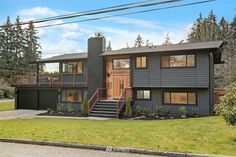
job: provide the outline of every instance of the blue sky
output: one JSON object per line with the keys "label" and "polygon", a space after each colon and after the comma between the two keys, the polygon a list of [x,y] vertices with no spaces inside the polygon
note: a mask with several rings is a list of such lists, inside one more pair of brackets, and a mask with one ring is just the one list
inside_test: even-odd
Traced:
{"label": "blue sky", "polygon": [[[39,29],[39,35],[43,53],[43,58],[58,54],[74,52],[81,52],[87,50],[87,38],[94,35],[95,32],[101,32],[104,34],[108,41],[110,40],[112,44],[112,48],[115,49],[126,47],[127,43],[132,46],[137,35],[140,33],[144,40],[149,40],[154,44],[161,44],[164,40],[167,33],[169,32],[172,43],[176,43],[185,39],[194,21],[199,15],[200,11],[206,17],[211,10],[213,10],[219,19],[223,16],[228,20],[232,20],[236,13],[236,0],[216,0],[215,2],[179,8],[157,11],[148,13],[125,16],[117,18],[72,24],[68,25]],[[5,21],[7,16],[10,16],[13,21],[18,14],[22,20],[27,20],[64,14],[110,6],[138,1],[140,0],[60,0],[0,0],[0,21],[1,25]],[[183,2],[179,2],[175,4],[194,2],[199,0],[185,0]],[[166,5],[151,7],[150,8],[169,6],[170,4]],[[62,22],[64,21],[55,21],[52,23]],[[83,18],[71,19],[74,20],[78,20]],[[137,11],[137,9],[132,11]]]}

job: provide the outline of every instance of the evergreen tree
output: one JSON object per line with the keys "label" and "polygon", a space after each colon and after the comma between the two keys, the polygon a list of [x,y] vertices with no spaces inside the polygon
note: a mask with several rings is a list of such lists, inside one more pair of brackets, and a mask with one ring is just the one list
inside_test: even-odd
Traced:
{"label": "evergreen tree", "polygon": [[24,67],[25,65],[23,57],[24,57],[24,54],[26,50],[26,35],[25,31],[20,24],[20,19],[18,15],[16,19],[15,27],[14,44],[13,42],[15,50],[14,54],[14,58],[16,66],[17,67],[18,67],[16,71],[18,72],[16,73],[20,73],[24,72]]}
{"label": "evergreen tree", "polygon": [[201,36],[203,27],[203,20],[202,15],[200,12],[199,16],[194,23],[191,29],[191,32],[188,36],[188,41],[191,42],[199,42],[201,40]]}
{"label": "evergreen tree", "polygon": [[217,21],[216,16],[213,11],[214,10],[212,10],[209,15],[207,20],[208,20],[209,24],[208,22],[209,26],[209,35],[208,40],[211,41],[218,40],[219,38],[219,34],[218,36],[219,32],[219,28],[217,24]]}
{"label": "evergreen tree", "polygon": [[1,54],[0,54],[2,59],[5,63],[2,68],[4,68],[6,69],[5,74],[4,76],[9,77],[13,73],[15,73],[16,65],[15,67],[14,58],[14,43],[13,45],[14,39],[14,26],[13,28],[12,24],[10,20],[10,17],[7,17],[7,20],[4,26],[3,28],[2,26],[2,33],[1,38],[2,42],[1,47]]}
{"label": "evergreen tree", "polygon": [[32,21],[31,21],[26,29],[26,50],[24,52],[24,61],[25,65],[26,65],[24,69],[28,72],[35,72],[36,70],[36,66],[34,65],[29,65],[28,63],[32,61],[35,61],[41,57],[41,47],[39,43],[38,42],[39,37],[37,35],[38,32],[35,29]]}
{"label": "evergreen tree", "polygon": [[139,33],[135,41],[134,47],[142,47],[143,43],[143,40],[140,34]]}
{"label": "evergreen tree", "polygon": [[172,44],[170,40],[169,31],[166,35],[165,41],[164,41],[162,45],[165,45]]}
{"label": "evergreen tree", "polygon": [[146,40],[145,46],[148,47],[150,47],[150,43],[149,40]]}
{"label": "evergreen tree", "polygon": [[220,30],[219,35],[219,39],[222,40],[228,39],[229,35],[230,35],[229,32],[230,30],[228,22],[226,21],[224,17],[222,17],[219,24],[219,32]]}

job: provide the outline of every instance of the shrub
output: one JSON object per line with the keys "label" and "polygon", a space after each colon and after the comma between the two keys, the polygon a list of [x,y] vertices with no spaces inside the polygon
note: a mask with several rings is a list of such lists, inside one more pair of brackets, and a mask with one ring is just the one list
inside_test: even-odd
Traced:
{"label": "shrub", "polygon": [[126,105],[124,115],[126,117],[131,117],[132,115],[131,102],[130,98],[129,97],[126,101]]}
{"label": "shrub", "polygon": [[236,91],[236,82],[234,82],[227,86],[227,88],[224,96],[222,96],[221,101],[221,102],[215,109],[216,113],[222,115],[227,124],[234,126],[236,126]]}
{"label": "shrub", "polygon": [[196,108],[195,107],[192,111],[193,115],[196,116],[198,115],[198,109]]}
{"label": "shrub", "polygon": [[10,91],[6,89],[2,90],[4,91],[4,97],[7,98],[10,96]]}
{"label": "shrub", "polygon": [[69,109],[68,107],[68,112],[70,113],[74,113],[76,111],[74,109],[70,107]]}
{"label": "shrub", "polygon": [[47,108],[47,113],[51,113],[52,111],[52,109],[51,108]]}
{"label": "shrub", "polygon": [[182,117],[184,117],[182,118],[186,117],[187,111],[185,107],[181,107],[179,108],[179,112],[181,116]]}
{"label": "shrub", "polygon": [[61,104],[57,104],[57,110],[55,110],[59,113],[62,112],[62,108]]}
{"label": "shrub", "polygon": [[141,115],[142,113],[142,107],[139,105],[138,105],[135,110],[135,112],[137,115]]}
{"label": "shrub", "polygon": [[149,114],[149,109],[147,108],[143,108],[143,115],[147,117]]}
{"label": "shrub", "polygon": [[168,109],[163,109],[163,114],[168,115],[170,114],[170,110]]}
{"label": "shrub", "polygon": [[162,107],[157,106],[156,109],[156,115],[161,115],[162,111]]}
{"label": "shrub", "polygon": [[87,116],[88,115],[88,111],[89,109],[87,96],[85,94],[85,97],[84,97],[81,110],[82,110],[82,115]]}
{"label": "shrub", "polygon": [[0,88],[0,99],[3,99],[4,97],[4,93]]}
{"label": "shrub", "polygon": [[15,88],[13,87],[9,87],[7,88],[8,94],[9,92],[8,98],[14,98],[15,96]]}

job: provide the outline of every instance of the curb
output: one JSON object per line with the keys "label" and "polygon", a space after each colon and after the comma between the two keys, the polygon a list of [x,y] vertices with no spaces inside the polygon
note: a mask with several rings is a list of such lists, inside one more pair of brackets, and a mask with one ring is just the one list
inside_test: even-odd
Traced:
{"label": "curb", "polygon": [[131,153],[149,155],[153,155],[171,157],[228,157],[226,156],[211,155],[199,154],[186,153],[176,152],[168,152],[152,150],[139,149],[122,147],[103,146],[92,145],[86,144],[82,144],[64,143],[56,142],[40,141],[26,140],[7,138],[0,138],[0,142],[18,143],[23,144],[30,144],[35,145],[50,146],[63,147],[74,148],[87,149],[104,151],[111,152],[116,152]]}

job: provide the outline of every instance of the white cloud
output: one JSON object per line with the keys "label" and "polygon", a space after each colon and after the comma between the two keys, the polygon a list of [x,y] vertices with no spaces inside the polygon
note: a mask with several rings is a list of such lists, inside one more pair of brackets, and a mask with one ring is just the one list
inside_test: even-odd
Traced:
{"label": "white cloud", "polygon": [[[42,48],[43,54],[43,58],[65,53],[87,51],[87,41],[88,37],[93,36],[95,32],[101,32],[105,35],[107,39],[107,44],[110,39],[111,41],[113,49],[117,49],[125,47],[127,42],[131,48],[132,47],[137,36],[140,33],[144,41],[149,40],[155,45],[162,44],[168,31],[170,36],[172,43],[177,43],[186,38],[192,24],[174,23],[170,24],[162,23],[145,19],[122,17],[117,17],[115,18],[107,19],[105,20],[115,24],[121,26],[117,28],[116,27],[108,26],[84,25],[76,23],[73,23],[65,25],[60,25],[52,27],[38,29],[39,33],[40,41]],[[18,13],[23,17],[24,21],[36,19],[43,16],[53,16],[58,15],[61,13],[67,13],[69,12],[58,10],[53,10],[49,8],[43,7],[35,7],[35,8],[20,10]],[[36,27],[39,26],[51,24],[56,24],[64,22],[63,20],[58,20],[50,22],[35,24]]]}
{"label": "white cloud", "polygon": [[46,7],[33,7],[35,8],[28,9],[24,9],[17,12],[18,15],[23,16],[39,17],[48,16],[55,16],[59,14],[57,12],[50,9]]}
{"label": "white cloud", "polygon": [[171,42],[174,43],[178,43],[182,40],[186,39],[187,35],[189,31],[190,25],[188,24],[184,26],[181,26],[181,29],[173,27],[172,29],[170,28],[165,31],[160,30],[156,30],[148,29],[150,30],[141,29],[131,30],[114,28],[110,27],[99,27],[95,28],[97,31],[106,32],[108,41],[111,40],[111,44],[113,49],[117,49],[122,48],[127,46],[127,42],[129,46],[130,47],[134,46],[134,42],[138,34],[139,34],[142,36],[144,43],[148,40],[155,45],[157,45],[162,44],[165,39],[167,33],[169,32]]}

